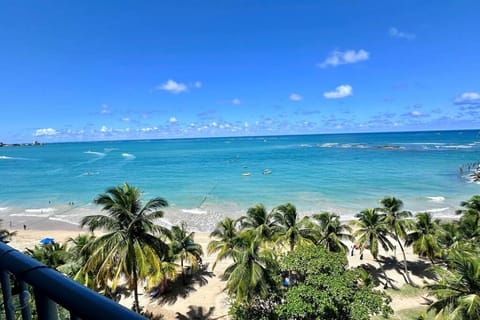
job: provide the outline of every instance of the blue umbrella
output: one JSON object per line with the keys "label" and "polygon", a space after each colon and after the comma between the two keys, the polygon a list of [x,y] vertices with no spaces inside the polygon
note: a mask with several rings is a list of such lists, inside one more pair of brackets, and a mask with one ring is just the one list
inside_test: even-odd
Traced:
{"label": "blue umbrella", "polygon": [[54,238],[51,238],[47,237],[45,238],[44,238],[40,240],[40,244],[44,244],[42,245],[49,244],[53,244],[54,242]]}

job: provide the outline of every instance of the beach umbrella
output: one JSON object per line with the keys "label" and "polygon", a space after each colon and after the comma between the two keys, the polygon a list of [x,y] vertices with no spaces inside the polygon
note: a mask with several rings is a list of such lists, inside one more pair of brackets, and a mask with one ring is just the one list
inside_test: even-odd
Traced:
{"label": "beach umbrella", "polygon": [[53,244],[54,242],[54,238],[51,238],[47,237],[45,238],[44,238],[40,240],[40,244],[44,244],[42,245],[49,244]]}

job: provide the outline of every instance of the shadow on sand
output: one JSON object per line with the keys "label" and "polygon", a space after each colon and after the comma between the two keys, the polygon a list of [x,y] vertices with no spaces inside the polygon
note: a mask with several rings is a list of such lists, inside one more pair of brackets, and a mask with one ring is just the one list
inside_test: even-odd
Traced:
{"label": "shadow on sand", "polygon": [[[403,261],[399,261],[394,257],[379,256],[379,260],[384,271],[388,273],[389,271],[394,270],[403,277],[404,283],[397,283],[393,278],[389,277],[385,278],[384,273],[378,264],[366,263],[359,266],[367,271],[371,275],[376,286],[387,283],[388,287],[397,290],[407,283],[407,278],[404,272]],[[416,261],[407,261],[407,266],[410,273],[411,274],[425,281],[430,280],[435,280],[435,274],[428,269],[432,266],[429,262],[418,260]],[[421,286],[422,284],[414,283],[413,286]]]}
{"label": "shadow on sand", "polygon": [[203,310],[205,309],[201,306],[194,306],[190,305],[189,310],[186,314],[182,314],[178,312],[176,314],[176,319],[181,320],[212,320],[215,319],[211,317],[215,309],[214,307],[211,307],[207,310]]}
{"label": "shadow on sand", "polygon": [[202,287],[208,283],[208,278],[212,278],[216,275],[212,272],[207,270],[208,268],[208,264],[202,266],[202,268],[196,272],[195,272],[190,275],[186,276],[186,283],[183,282],[182,276],[178,276],[174,281],[169,281],[168,284],[167,289],[162,295],[157,298],[152,298],[153,300],[157,300],[159,304],[173,304],[177,301],[179,297],[185,298],[191,294],[189,293],[196,291],[195,287]]}

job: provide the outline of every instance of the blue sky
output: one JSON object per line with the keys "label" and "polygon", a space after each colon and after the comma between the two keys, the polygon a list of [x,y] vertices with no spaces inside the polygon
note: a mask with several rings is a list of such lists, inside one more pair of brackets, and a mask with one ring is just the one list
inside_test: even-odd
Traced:
{"label": "blue sky", "polygon": [[22,1],[0,0],[0,142],[64,141],[256,135],[425,130],[476,129],[480,127],[480,1],[347,0],[341,1],[97,1]]}

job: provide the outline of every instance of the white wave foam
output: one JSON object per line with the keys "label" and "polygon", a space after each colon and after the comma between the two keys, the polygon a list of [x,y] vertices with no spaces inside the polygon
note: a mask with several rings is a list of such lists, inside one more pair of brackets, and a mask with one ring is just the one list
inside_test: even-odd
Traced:
{"label": "white wave foam", "polygon": [[80,224],[76,222],[70,221],[62,218],[54,217],[49,217],[48,220],[55,221],[57,221],[65,223],[74,225],[79,226]]}
{"label": "white wave foam", "polygon": [[444,146],[444,148],[453,149],[469,149],[473,147],[470,145],[447,145],[449,146]]}
{"label": "white wave foam", "polygon": [[14,157],[4,156],[0,156],[0,160],[7,160],[16,159]]}
{"label": "white wave foam", "polygon": [[199,208],[193,208],[191,209],[182,209],[182,212],[187,213],[195,214],[198,215],[205,214],[208,212],[205,210],[203,210]]}
{"label": "white wave foam", "polygon": [[50,216],[50,213],[14,213],[9,215],[9,216],[22,217],[37,217],[41,218],[45,217],[45,218]]}
{"label": "white wave foam", "polygon": [[300,147],[305,147],[309,148],[313,146],[309,144],[301,144]]}
{"label": "white wave foam", "polygon": [[428,201],[435,202],[444,202],[445,198],[446,197],[438,196],[431,196],[426,198],[430,200]]}
{"label": "white wave foam", "polygon": [[0,212],[3,212],[9,209],[8,207],[0,207]]}
{"label": "white wave foam", "polygon": [[122,157],[124,157],[126,159],[135,159],[136,157],[135,155],[127,153],[122,153]]}
{"label": "white wave foam", "polygon": [[338,145],[338,143],[324,143],[318,146],[321,146],[319,147],[326,148],[333,147]]}
{"label": "white wave foam", "polygon": [[102,157],[103,157],[107,154],[101,152],[97,152],[91,151],[90,150],[83,153],[88,154],[96,155]]}
{"label": "white wave foam", "polygon": [[447,207],[443,207],[445,208],[437,208],[424,210],[423,212],[437,213],[440,212],[448,211],[451,208]]}
{"label": "white wave foam", "polygon": [[52,213],[56,210],[53,208],[39,208],[37,209],[26,209],[25,212],[28,213]]}

